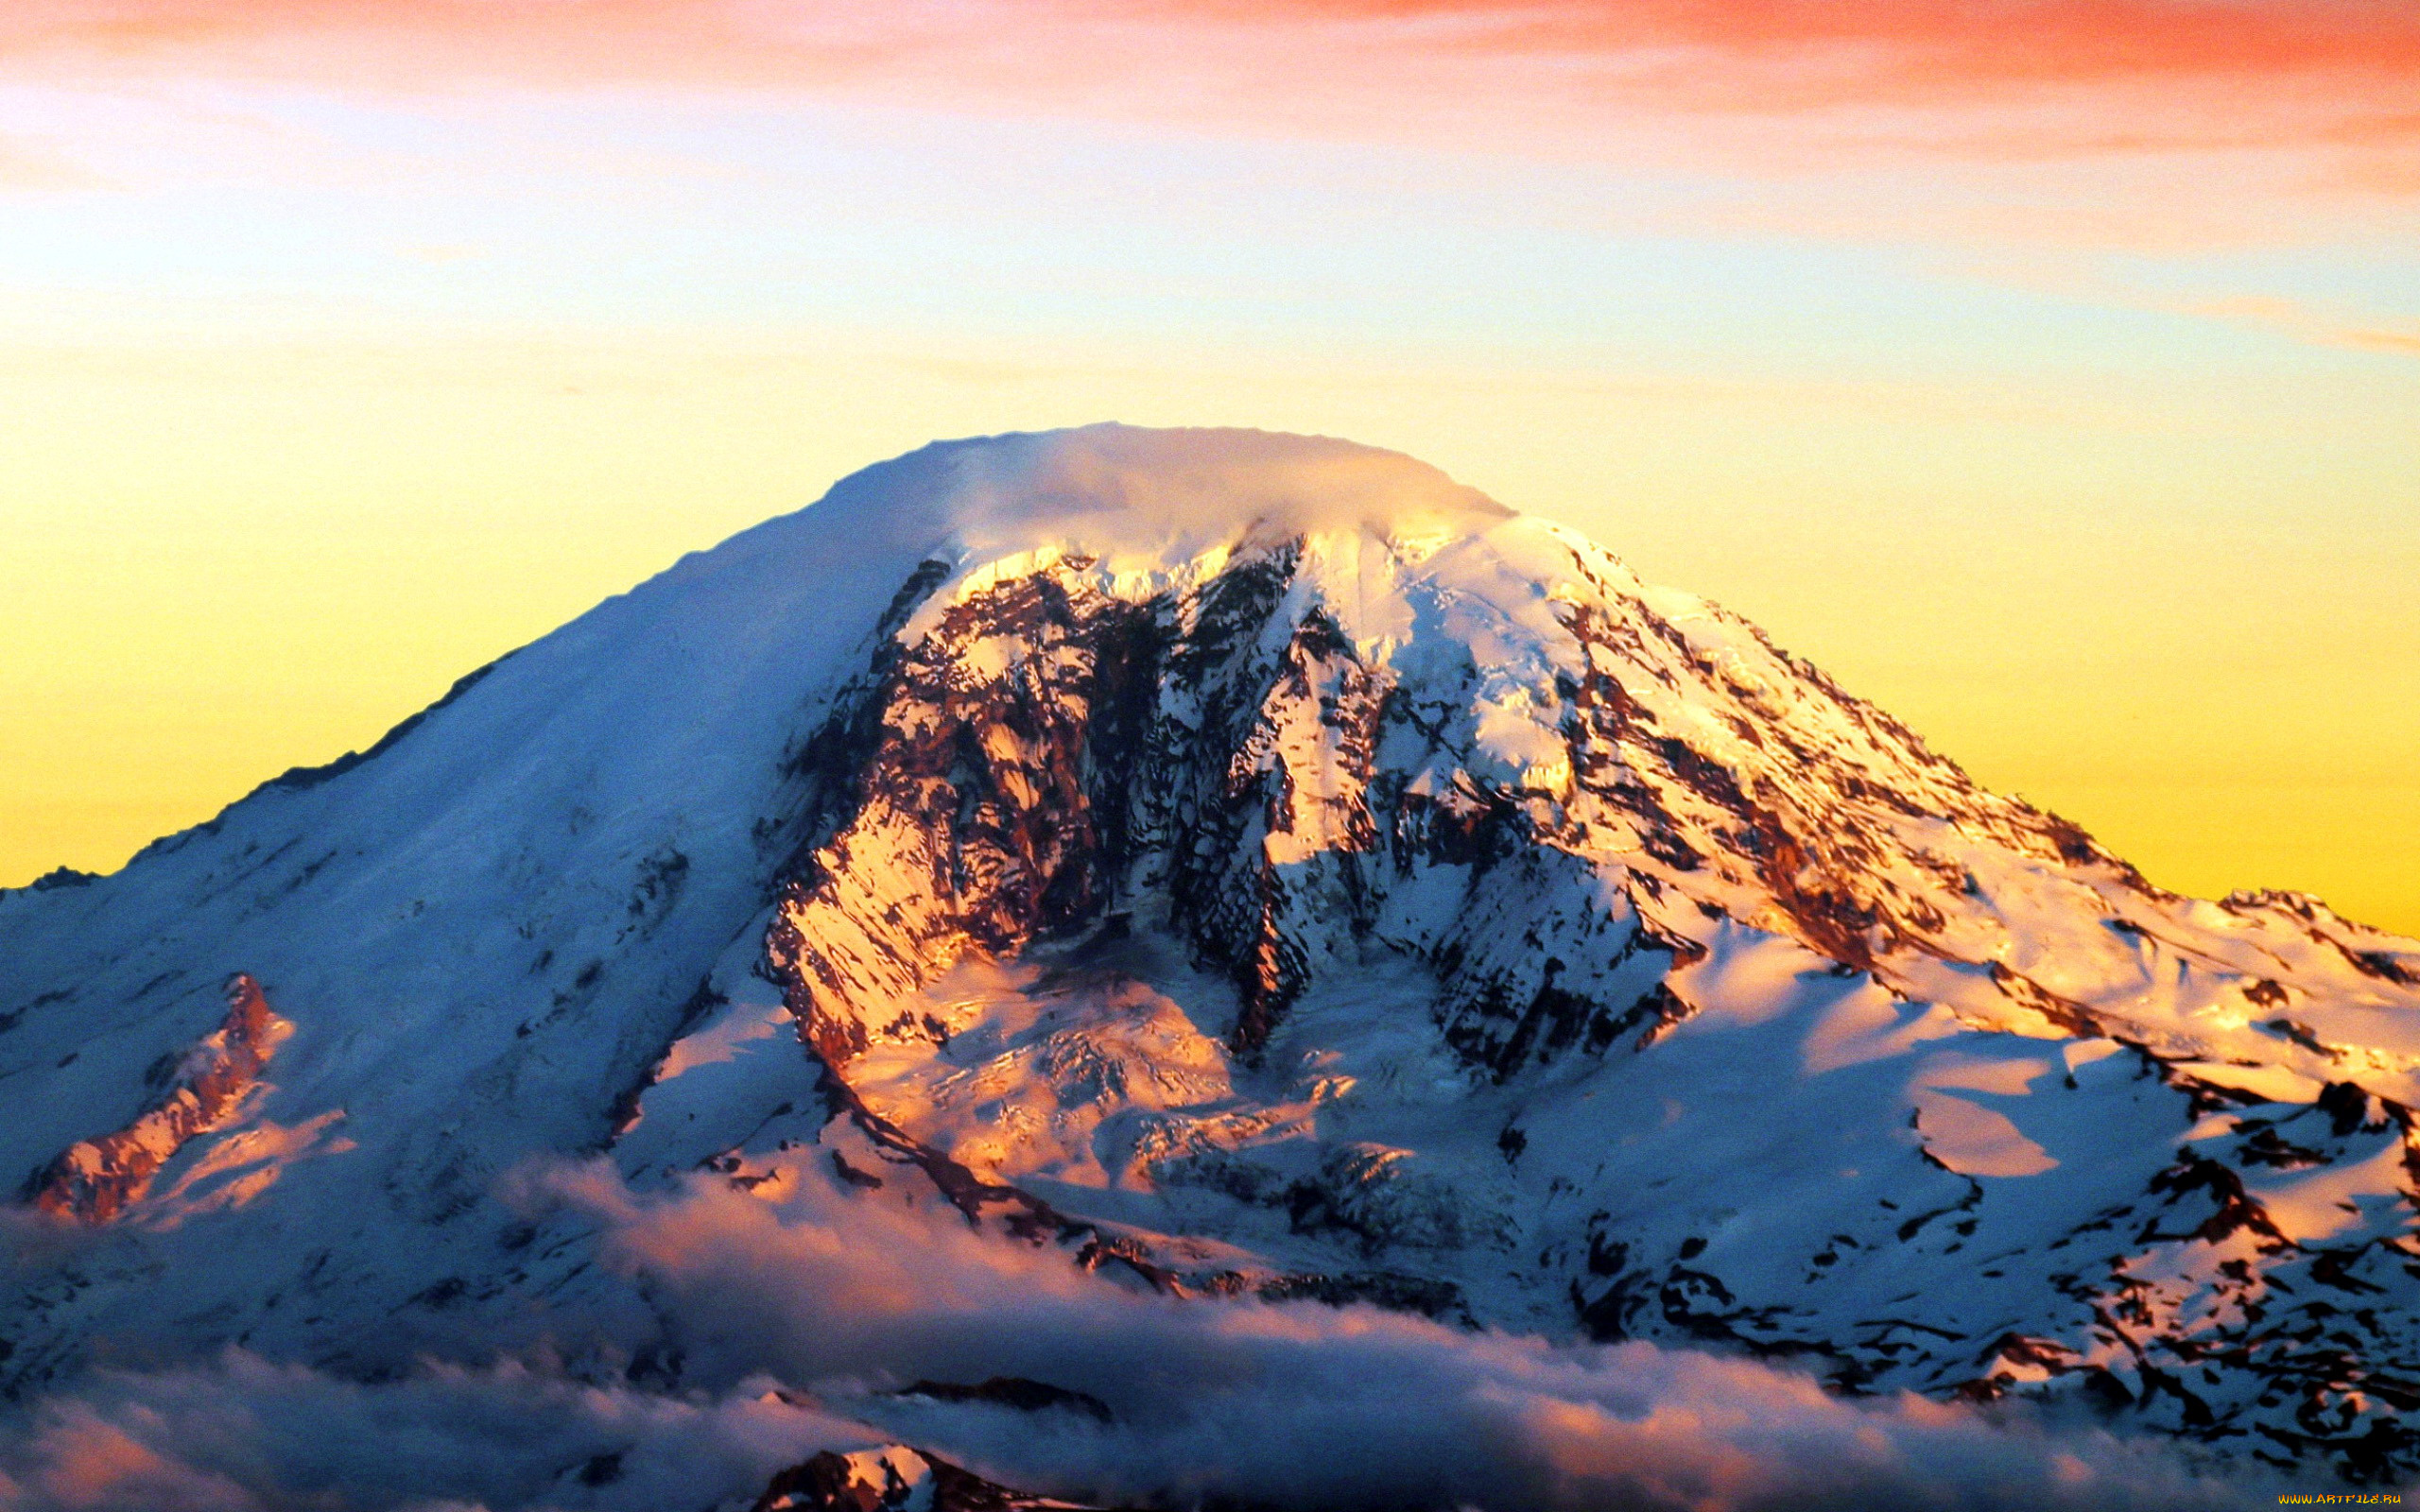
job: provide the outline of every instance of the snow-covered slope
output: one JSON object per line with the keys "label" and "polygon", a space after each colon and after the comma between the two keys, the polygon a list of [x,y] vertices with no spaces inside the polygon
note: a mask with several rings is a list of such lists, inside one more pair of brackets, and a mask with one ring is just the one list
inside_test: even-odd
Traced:
{"label": "snow-covered slope", "polygon": [[112,876],[0,896],[0,1174],[89,1234],[0,1313],[0,1378],[22,1396],[128,1344],[164,1355],[227,1342],[330,1369],[376,1373],[436,1341],[529,1342],[676,1380],[676,1355],[629,1357],[629,1302],[594,1269],[595,1230],[513,1195],[529,1161],[602,1155],[642,1191],[703,1167],[771,1200],[807,1181],[956,1206],[990,1228],[1173,1296],[1363,1300],[1517,1333],[1697,1343],[1793,1363],[1845,1392],[2066,1398],[2235,1455],[2375,1478],[2420,1466],[2420,1247],[2412,1240],[2420,951],[2287,893],[2196,902],[2161,892],[2059,818],[1993,794],[1732,614],[1637,578],[1573,532],[1506,510],[1406,457],[1301,437],[1099,428],[933,446],[844,480],[824,501],[704,553],[477,675],[366,757],[285,777]]}

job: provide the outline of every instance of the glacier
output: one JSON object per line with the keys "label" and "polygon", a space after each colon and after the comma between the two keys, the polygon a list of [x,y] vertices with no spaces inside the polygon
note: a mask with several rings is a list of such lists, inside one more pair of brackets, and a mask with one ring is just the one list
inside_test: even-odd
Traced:
{"label": "glacier", "polygon": [[[618,1434],[722,1432],[691,1503],[739,1507],[805,1450],[890,1484],[898,1501],[991,1483],[1156,1504],[1810,1505],[1879,1495],[1915,1504],[2225,1504],[2230,1486],[2392,1485],[2418,1466],[2420,949],[2289,892],[2177,898],[2056,816],[1995,794],[1737,615],[1637,577],[1578,533],[1507,509],[1411,458],[1320,438],[1099,427],[938,444],[844,479],[824,499],[699,555],[483,670],[361,756],[285,775],[112,874],[0,894],[0,1172],[20,1185],[0,1305],[3,1506],[169,1504],[139,1479],[78,1503],[41,1437],[82,1412],[124,1438],[203,1377],[339,1401],[459,1378],[481,1393],[631,1393]],[[1119,1341],[1248,1374],[1297,1333],[1303,1353],[1530,1402],[1524,1444],[1366,1485],[1167,1426],[1224,1412]],[[1934,1436],[1990,1470],[1927,1481],[1895,1447],[1836,1484],[1782,1464],[1728,1482],[1660,1440],[1590,1438],[1601,1393],[1626,1370],[1858,1442]],[[446,1494],[496,1505],[661,1505],[663,1491],[607,1447]],[[284,1504],[303,1471],[251,1443],[192,1471],[227,1506]],[[1030,1381],[1099,1402],[1114,1420],[909,1387],[937,1372]],[[359,1469],[321,1469],[328,1505],[441,1504]],[[890,1322],[858,1348],[844,1306],[790,1298],[786,1275]]]}

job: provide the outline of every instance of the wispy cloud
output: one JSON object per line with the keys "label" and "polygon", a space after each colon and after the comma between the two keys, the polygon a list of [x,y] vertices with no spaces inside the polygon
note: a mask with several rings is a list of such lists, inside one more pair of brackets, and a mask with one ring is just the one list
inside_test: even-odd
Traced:
{"label": "wispy cloud", "polygon": [[2238,296],[2188,302],[2179,306],[2187,313],[2258,326],[2314,344],[2420,357],[2420,320],[2388,320],[2301,301],[2267,296]]}
{"label": "wispy cloud", "polygon": [[0,136],[0,189],[20,190],[92,189],[104,186],[108,181],[104,177],[50,146]]}
{"label": "wispy cloud", "polygon": [[529,83],[718,82],[772,87],[886,87],[1184,115],[1248,108],[1283,116],[1360,115],[1365,128],[1465,118],[1472,109],[1525,114],[1532,129],[1573,131],[1586,116],[1678,110],[1763,117],[1840,116],[1842,131],[1882,132],[1894,112],[1915,112],[1919,138],[1969,151],[2087,153],[2283,145],[2373,150],[2420,142],[2420,11],[2393,0],[1644,0],[1619,5],[1541,0],[914,0],[788,6],[736,0],[576,0],[511,7],[451,0],[24,0],[0,16],[0,53],[19,65],[94,70],[214,59],[328,82]]}
{"label": "wispy cloud", "polygon": [[1111,121],[1177,133],[1358,145],[1446,160],[1523,158],[1633,184],[1694,182],[1709,190],[1685,228],[1859,240],[2144,249],[2411,239],[2420,220],[2420,9],[2392,0],[26,0],[0,9],[0,79],[88,89],[199,80],[349,94],[643,91],[906,108],[942,116]]}

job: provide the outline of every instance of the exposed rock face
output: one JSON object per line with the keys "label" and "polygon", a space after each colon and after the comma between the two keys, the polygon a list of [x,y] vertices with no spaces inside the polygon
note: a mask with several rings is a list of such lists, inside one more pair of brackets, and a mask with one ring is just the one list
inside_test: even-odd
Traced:
{"label": "exposed rock face", "polygon": [[[2281,1005],[2296,994],[2254,970],[2280,947],[2342,986],[2407,985],[2396,945],[2291,894],[2237,895],[2219,916],[2159,892],[2066,822],[1982,790],[1899,726],[1721,611],[1685,598],[1660,613],[1628,572],[1587,543],[1549,535],[1535,543],[1537,599],[1508,661],[1485,667],[1451,631],[1364,653],[1337,621],[1333,558],[1378,553],[1385,541],[1295,539],[1240,552],[1206,579],[1142,596],[1116,592],[1115,566],[1073,557],[1012,579],[961,566],[814,743],[836,831],[789,883],[770,952],[815,1045],[841,1064],[877,1039],[931,1040],[943,1031],[891,1005],[964,958],[997,959],[1123,914],[1173,929],[1235,978],[1245,1002],[1234,1043],[1253,1051],[1340,936],[1378,936],[1420,954],[1445,978],[1448,1036],[1497,1075],[1672,1011],[1606,985],[1651,989],[1714,914],[1779,932],[1910,994],[1942,992],[1945,962],[1985,971],[1988,984],[1961,982],[1952,1005],[1972,1022],[2093,1034],[2114,1027],[2183,1059],[2224,1050],[2213,1022],[2184,1028],[2210,999]],[[2124,1006],[2069,998],[2011,962],[2020,959],[2055,984],[2105,973],[2114,956],[2195,950],[2215,924],[2217,983]],[[1432,626],[1457,596],[1452,567],[1390,561],[1404,611]],[[2297,1069],[2320,1074],[2345,1046],[2298,1040]],[[2389,1055],[2380,1091],[2409,1092],[2415,1057]],[[1562,936],[1542,955],[1528,913],[1541,899]],[[2047,909],[2008,895],[2022,877],[2060,895]]]}
{"label": "exposed rock face", "polygon": [[902,1445],[852,1452],[824,1452],[774,1476],[752,1512],[1010,1512],[1086,1511],[1080,1504],[1031,1496],[1009,1489],[940,1458]]}
{"label": "exposed rock face", "polygon": [[[2420,1067],[2420,950],[2289,893],[2194,902],[2164,893],[2059,818],[1994,794],[1731,614],[1645,582],[1569,531],[1514,516],[1405,459],[1303,438],[1102,431],[941,446],[872,471],[511,656],[358,760],[285,779],[108,879],[0,895],[0,1155],[45,1208],[96,1220],[122,1210],[181,1144],[274,1143],[343,1109],[347,1150],[157,1240],[159,1256],[52,1276],[6,1304],[0,1386],[26,1391],[76,1367],[83,1340],[137,1331],[372,1371],[362,1320],[454,1338],[600,1304],[594,1229],[542,1230],[496,1194],[529,1160],[604,1158],[638,1188],[706,1173],[769,1202],[812,1177],[890,1209],[926,1202],[1124,1283],[1182,1297],[1362,1301],[1558,1340],[1646,1338],[1789,1362],[1843,1392],[2075,1398],[2234,1455],[2381,1479],[2420,1469],[2420,1247],[2412,1237]],[[308,1007],[272,1091],[247,1096],[283,1026],[246,979],[215,1034],[197,990],[239,961]],[[949,1478],[925,1456],[802,1475],[782,1496],[920,1495]],[[677,1382],[676,1340],[629,1364]]]}
{"label": "exposed rock face", "polygon": [[[1406,1295],[1443,1280],[1446,1313],[1468,1307],[1474,1253],[1537,1267],[1592,1336],[1695,1338],[1818,1361],[1840,1386],[1990,1396],[2066,1380],[2187,1434],[2260,1436],[2262,1453],[2331,1446],[2357,1473],[2379,1473],[2414,1443],[2399,1416],[2420,1388],[2420,1337],[2407,1314],[2341,1302],[2398,1293],[2420,1272],[2409,1229],[2414,1057],[2409,949],[2286,894],[2196,904],[2161,892],[2064,820],[1985,792],[1901,727],[1720,610],[1646,587],[1584,541],[1507,527],[1442,547],[1367,532],[1264,538],[1154,578],[1108,555],[930,563],[875,664],[812,744],[827,833],[786,884],[767,959],[809,1042],[870,1108],[974,1169],[1094,1219],[1140,1210],[1086,1192],[1211,1194],[1377,1261]],[[1846,1026],[1816,1024],[1793,1072],[1945,1041],[1906,1072],[1915,1163],[1893,1189],[1815,1222],[1789,1265],[1683,1233],[1642,1244],[1581,1123],[1530,1112],[1544,1091],[1599,1074],[1651,1096],[1686,1089],[1617,1070],[1718,1001],[1731,1019],[1829,995],[1877,1041],[1869,1051],[1813,1048]],[[1318,1067],[1355,1055],[1315,1028],[1279,1043],[1295,1005],[1379,976],[1463,1074],[1507,1089],[1495,1172],[1386,1128],[1369,1091]],[[2051,1082],[2083,1095],[2048,1121],[2064,1132],[2099,1095],[2140,1132],[2098,1173],[2080,1145],[2055,1156],[2013,1115]],[[1305,1273],[1207,1271],[1143,1240],[1180,1290],[1303,1286]],[[2343,1223],[2274,1184],[2279,1173],[2328,1170]],[[1934,1310],[1910,1263],[1967,1272],[1956,1307]],[[1521,1211],[1560,1189],[1581,1212],[1542,1229]],[[2031,1332],[1974,1328],[1975,1313],[2030,1321]],[[1806,1197],[1741,1194],[1769,1211]]]}
{"label": "exposed rock face", "polygon": [[176,1060],[158,1063],[155,1070],[167,1083],[163,1094],[126,1127],[97,1139],[79,1142],[60,1154],[31,1185],[30,1200],[40,1211],[90,1223],[105,1223],[146,1194],[157,1170],[191,1140],[222,1125],[256,1087],[277,1046],[293,1026],[273,1015],[258,984],[249,975],[237,973],[224,985],[228,1009],[222,1024]]}

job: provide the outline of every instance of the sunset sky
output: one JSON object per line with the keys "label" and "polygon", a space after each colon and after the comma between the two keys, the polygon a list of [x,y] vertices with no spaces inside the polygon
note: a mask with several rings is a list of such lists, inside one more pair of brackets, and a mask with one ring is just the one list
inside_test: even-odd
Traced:
{"label": "sunset sky", "polygon": [[1652,577],[1721,600],[1905,720],[1985,782],[2066,814],[2180,891],[2303,887],[2362,919],[2420,935],[2420,9],[2408,0],[8,0],[0,36],[0,886],[63,865],[103,870],[283,769],[366,745],[468,670],[695,550],[928,438],[1112,420],[1325,432],[1411,452],[1517,507],[1570,521]]}

